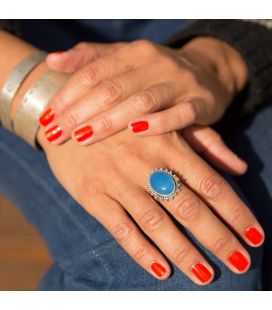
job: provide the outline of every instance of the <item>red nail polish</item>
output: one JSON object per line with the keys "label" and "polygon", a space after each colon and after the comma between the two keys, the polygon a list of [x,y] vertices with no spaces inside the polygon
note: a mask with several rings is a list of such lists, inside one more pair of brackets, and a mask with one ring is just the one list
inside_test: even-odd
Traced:
{"label": "red nail polish", "polygon": [[79,142],[81,142],[85,140],[93,135],[93,131],[91,126],[86,126],[84,127],[83,127],[79,129],[74,132],[75,139]]}
{"label": "red nail polish", "polygon": [[137,122],[131,123],[133,133],[134,132],[140,132],[148,129],[149,127],[149,125],[147,121],[139,121]]}
{"label": "red nail polish", "polygon": [[200,263],[195,263],[191,268],[191,269],[194,274],[202,283],[206,283],[207,282],[211,279],[212,275],[210,271],[203,265]]}
{"label": "red nail polish", "polygon": [[40,116],[39,121],[39,123],[43,126],[45,126],[49,124],[54,118],[55,114],[53,110],[50,108],[47,109],[47,110],[43,112],[44,113]]}
{"label": "red nail polish", "polygon": [[162,265],[157,262],[153,263],[152,262],[151,268],[154,273],[159,277],[161,277],[165,274],[166,270]]}
{"label": "red nail polish", "polygon": [[45,135],[48,141],[51,142],[55,140],[61,136],[62,134],[62,129],[57,125],[56,125],[52,127],[45,132]]}
{"label": "red nail polish", "polygon": [[249,227],[245,232],[245,235],[248,240],[253,244],[256,245],[260,244],[263,240],[263,236],[257,229],[253,227]]}
{"label": "red nail polish", "polygon": [[231,254],[228,258],[229,262],[239,271],[242,272],[248,267],[249,263],[247,259],[244,255],[237,251],[232,253]]}

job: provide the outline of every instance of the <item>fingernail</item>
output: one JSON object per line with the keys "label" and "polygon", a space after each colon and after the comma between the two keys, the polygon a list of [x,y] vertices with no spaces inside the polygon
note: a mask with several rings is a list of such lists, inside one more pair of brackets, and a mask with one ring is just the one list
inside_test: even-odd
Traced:
{"label": "fingernail", "polygon": [[61,136],[62,134],[62,129],[57,125],[56,125],[52,127],[45,132],[45,135],[48,141],[51,142],[55,140]]}
{"label": "fingernail", "polygon": [[91,126],[86,126],[84,127],[83,127],[79,129],[74,132],[75,139],[79,142],[81,142],[87,139],[93,135],[93,131]]}
{"label": "fingernail", "polygon": [[161,277],[165,274],[166,270],[162,265],[157,262],[153,263],[152,262],[151,268],[154,273],[159,277]]}
{"label": "fingernail", "polygon": [[256,245],[260,244],[263,240],[264,237],[263,236],[257,229],[253,227],[249,227],[245,232],[246,239],[247,238],[252,244]]}
{"label": "fingernail", "polygon": [[39,121],[39,123],[43,126],[45,126],[49,124],[54,118],[55,114],[53,110],[50,108],[47,109],[47,110],[43,112],[44,113],[40,116]]}
{"label": "fingernail", "polygon": [[59,56],[64,53],[66,52],[63,51],[56,51],[49,54],[50,55]]}
{"label": "fingernail", "polygon": [[191,269],[194,274],[202,283],[206,283],[207,282],[211,279],[212,275],[212,274],[205,266],[200,263],[195,263],[191,268]]}
{"label": "fingernail", "polygon": [[149,127],[149,125],[147,121],[139,121],[137,122],[131,123],[133,133],[134,132],[140,132],[148,129]]}
{"label": "fingernail", "polygon": [[249,263],[247,259],[244,255],[237,251],[232,253],[231,254],[228,258],[229,262],[239,271],[242,272],[248,267]]}

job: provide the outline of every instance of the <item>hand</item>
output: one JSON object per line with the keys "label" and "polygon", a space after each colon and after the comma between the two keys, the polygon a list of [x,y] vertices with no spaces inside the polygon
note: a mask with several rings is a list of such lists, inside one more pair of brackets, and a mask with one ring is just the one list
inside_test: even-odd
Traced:
{"label": "hand", "polygon": [[[242,239],[252,246],[260,246],[264,237],[264,233],[260,225],[253,215],[224,179],[211,168],[194,152],[177,132],[173,132],[157,136],[149,136],[143,137],[131,136],[128,131],[123,131],[91,146],[84,147],[74,144],[72,140],[59,146],[48,143],[40,129],[38,136],[38,140],[45,151],[52,170],[59,181],[75,200],[80,204],[94,217],[106,227],[113,236],[134,260],[147,271],[159,279],[166,279],[170,274],[170,266],[162,254],[145,238],[143,233],[150,237],[163,253],[185,274],[197,284],[202,285],[212,282],[213,276],[213,268],[201,254],[179,230],[164,210],[168,211],[210,251],[215,255],[235,273],[247,272],[250,264],[250,256],[230,228]],[[175,171],[183,183],[181,191],[175,199],[158,204],[147,192],[146,178],[150,171],[159,167],[164,167]],[[248,239],[253,232],[261,240]],[[247,230],[253,226],[256,230]]]}
{"label": "hand", "polygon": [[214,123],[220,119],[232,101],[237,92],[243,88],[247,80],[247,71],[246,66],[239,54],[225,43],[215,39],[201,37],[191,41],[181,49],[173,49],[154,44],[148,41],[137,41],[130,43],[102,44],[94,44],[82,43],[67,52],[60,54],[52,54],[48,56],[47,63],[54,70],[69,72],[75,72],[65,86],[52,98],[47,109],[40,119],[41,125],[47,125],[45,129],[46,135],[50,142],[60,144],[72,136],[77,143],[87,145],[105,138],[127,127],[133,133],[141,135],[150,135],[159,134],[186,127],[193,124],[205,125]]}

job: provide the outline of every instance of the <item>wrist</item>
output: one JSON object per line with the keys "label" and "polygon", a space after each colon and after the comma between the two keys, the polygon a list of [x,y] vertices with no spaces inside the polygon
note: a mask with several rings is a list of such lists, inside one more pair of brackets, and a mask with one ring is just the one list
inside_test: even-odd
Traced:
{"label": "wrist", "polygon": [[181,48],[181,54],[190,55],[196,60],[194,61],[200,62],[202,66],[205,66],[210,72],[212,71],[217,77],[220,82],[230,95],[230,103],[236,95],[244,88],[247,83],[248,79],[248,71],[247,66],[241,55],[233,48],[229,45],[223,41],[214,38],[206,37],[198,37],[193,39]]}

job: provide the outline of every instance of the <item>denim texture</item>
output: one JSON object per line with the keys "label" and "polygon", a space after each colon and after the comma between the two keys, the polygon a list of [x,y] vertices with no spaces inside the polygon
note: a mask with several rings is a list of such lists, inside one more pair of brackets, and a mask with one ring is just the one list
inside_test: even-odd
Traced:
{"label": "denim texture", "polygon": [[[248,117],[241,121],[217,127],[229,145],[249,163],[249,170],[245,176],[236,178],[225,177],[252,209],[266,229],[267,238],[265,246],[255,249],[246,246],[252,256],[252,266],[245,275],[235,275],[215,257],[201,246],[183,227],[178,226],[185,233],[207,258],[215,269],[215,280],[208,286],[197,286],[174,266],[172,276],[164,281],[157,280],[136,264],[116,242],[107,230],[74,201],[58,182],[50,170],[43,152],[33,149],[20,139],[0,127],[0,191],[12,200],[45,240],[54,262],[41,282],[39,290],[254,290],[269,289],[270,281],[269,271],[271,259],[271,207],[272,185],[271,181],[272,165],[269,146],[272,142],[272,105],[268,103],[257,115]],[[132,40],[145,37],[160,43],[185,25],[185,21],[146,21],[88,21],[69,22],[51,21],[22,21],[23,34],[26,39],[45,49],[64,49],[82,40],[112,41],[121,40]],[[55,34],[54,41],[49,39]]]}

